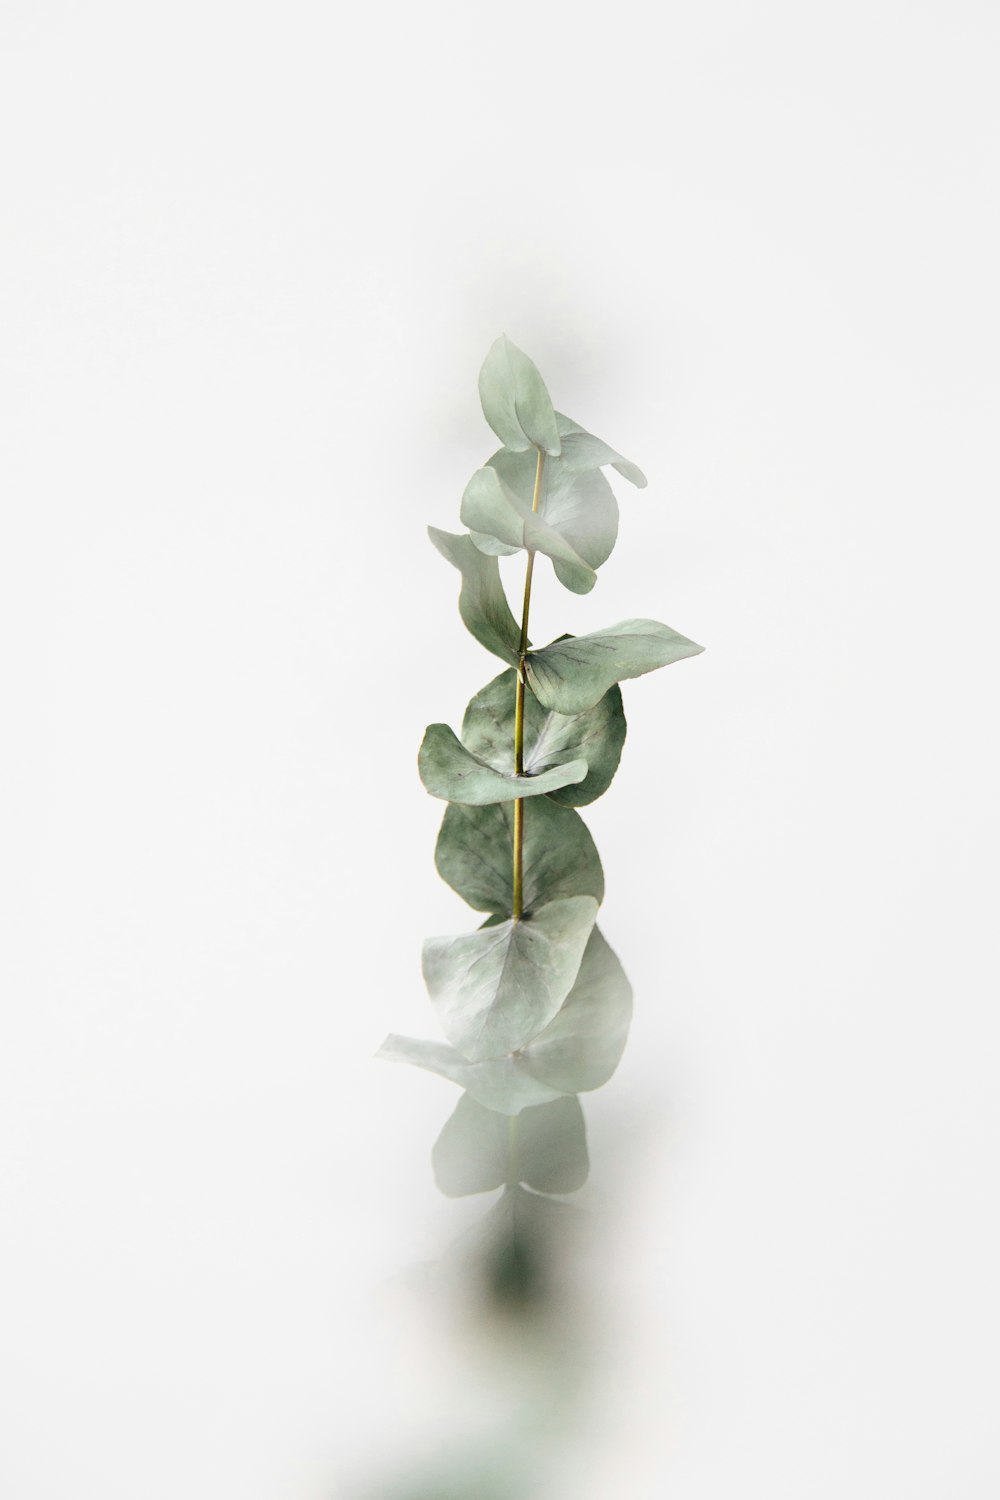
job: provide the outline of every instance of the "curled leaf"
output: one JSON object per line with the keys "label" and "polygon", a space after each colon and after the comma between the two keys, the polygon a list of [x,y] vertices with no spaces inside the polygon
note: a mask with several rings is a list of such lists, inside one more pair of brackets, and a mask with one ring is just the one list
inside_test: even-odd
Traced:
{"label": "curled leaf", "polygon": [[[547,792],[552,799],[567,806],[584,806],[605,793],[618,767],[626,732],[621,691],[614,685],[594,707],[579,714],[564,715],[543,707],[531,692],[524,694],[523,759],[525,774],[536,779],[554,768],[579,761],[586,761],[587,773],[583,781],[569,781]],[[472,754],[507,775],[513,775],[516,672],[509,669],[492,680],[469,702],[462,725],[462,740]]]}
{"label": "curled leaf", "polygon": [[435,723],[427,728],[418,756],[418,769],[424,786],[432,795],[447,801],[473,805],[484,805],[544,794],[584,780],[589,769],[583,759],[563,760],[548,769],[519,776],[514,774],[512,754],[510,773],[500,770],[474,754],[461,743],[449,726]]}
{"label": "curled leaf", "polygon": [[468,536],[450,533],[428,526],[429,537],[437,549],[462,575],[459,608],[461,618],[472,635],[488,650],[510,665],[517,665],[519,659],[520,629],[512,616],[500,577],[496,558],[486,556],[475,547]]}
{"label": "curled leaf", "polygon": [[561,639],[526,656],[525,667],[531,689],[544,707],[563,714],[576,714],[593,707],[614,684],[699,653],[705,649],[659,622],[637,619],[625,621],[604,630],[581,636]]}

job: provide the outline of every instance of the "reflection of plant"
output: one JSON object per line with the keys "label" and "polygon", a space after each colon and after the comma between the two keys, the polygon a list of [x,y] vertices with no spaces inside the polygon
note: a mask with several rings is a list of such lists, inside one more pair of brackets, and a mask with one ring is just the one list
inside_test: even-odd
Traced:
{"label": "reflection of plant", "polygon": [[[538,650],[529,646],[528,625],[535,555],[549,556],[558,580],[576,594],[590,591],[617,538],[618,506],[603,469],[609,465],[640,488],[647,482],[636,466],[555,409],[536,366],[504,336],[488,352],[478,381],[484,416],[504,446],[470,480],[461,502],[462,536],[430,529],[435,547],[461,572],[460,614],[469,631],[508,668],[471,699],[458,737],[442,723],[428,727],[418,759],[426,790],[448,802],[435,853],[438,872],[486,921],[474,932],[426,940],[422,972],[447,1043],[388,1037],[379,1055],[419,1065],[457,1082],[465,1091],[433,1150],[434,1171],[442,1192],[458,1196],[504,1187],[511,1202],[523,1200],[522,1184],[538,1194],[565,1194],[583,1185],[588,1169],[583,1117],[577,1095],[605,1084],[621,1058],[631,1014],[631,990],[618,960],[595,924],[605,885],[596,846],[576,808],[599,798],[614,777],[626,732],[619,683],[699,652],[702,648],[658,622],[636,618],[581,637],[564,636]],[[527,555],[521,622],[512,617],[496,559],[523,550]]]}

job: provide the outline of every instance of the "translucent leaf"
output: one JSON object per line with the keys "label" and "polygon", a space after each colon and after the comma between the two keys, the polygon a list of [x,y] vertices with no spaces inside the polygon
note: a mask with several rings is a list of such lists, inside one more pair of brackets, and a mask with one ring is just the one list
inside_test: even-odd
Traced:
{"label": "translucent leaf", "polygon": [[[513,804],[505,803],[473,808],[452,803],[445,811],[434,857],[440,875],[473,908],[506,918],[512,914]],[[601,902],[604,892],[603,872],[594,842],[583,820],[573,809],[556,805],[549,797],[527,799],[523,804],[523,900],[525,913],[545,903],[570,896],[588,895]]]}
{"label": "translucent leaf", "polygon": [[560,789],[571,783],[581,783],[588,775],[587,761],[566,759],[541,772],[515,776],[513,768],[513,747],[511,751],[509,773],[499,770],[470,752],[445,724],[428,726],[418,756],[418,770],[425,787],[432,795],[448,801],[472,805],[483,805],[539,795]]}
{"label": "translucent leaf", "polygon": [[593,897],[577,896],[550,901],[519,920],[512,919],[466,934],[426,939],[423,950],[423,976],[446,1038],[470,1061],[502,1057],[526,1045],[555,1015],[573,986],[598,910]]}
{"label": "translucent leaf", "polygon": [[637,677],[657,668],[700,653],[703,648],[659,622],[641,619],[625,621],[601,631],[578,637],[564,638],[528,655],[525,664],[529,684],[542,705],[559,713],[574,714],[595,706],[611,686],[625,679]]}
{"label": "translucent leaf", "polygon": [[471,1062],[458,1050],[446,1044],[389,1035],[377,1054],[381,1059],[418,1065],[458,1084],[487,1108],[512,1115],[526,1107],[566,1094],[594,1090],[608,1081],[621,1059],[631,1018],[632,1004],[631,988],[615,955],[595,925],[591,933],[574,984],[563,1005],[547,1026],[523,1048],[502,1058]]}
{"label": "translucent leaf", "polygon": [[567,1096],[546,1104],[530,1107],[522,1111],[514,1120],[511,1179],[544,1193],[565,1193],[574,1191],[585,1183],[589,1169],[584,1119],[579,1100],[574,1096]]}
{"label": "translucent leaf", "polygon": [[459,1085],[487,1108],[508,1115],[516,1114],[525,1106],[545,1102],[560,1096],[565,1090],[554,1088],[533,1077],[516,1055],[473,1063],[455,1048],[443,1043],[389,1035],[376,1055],[383,1060],[407,1063],[424,1068]]}
{"label": "translucent leaf", "polygon": [[523,549],[544,554],[552,558],[559,580],[574,593],[586,594],[597,580],[595,570],[580,556],[563,534],[549,523],[547,517],[533,513],[530,501],[525,501],[505,484],[495,468],[487,466],[475,472],[464,492],[461,507],[461,521],[473,532],[472,539],[479,550],[494,554],[509,555],[512,550]]}
{"label": "translucent leaf", "polygon": [[[578,715],[562,715],[543,708],[531,691],[524,695],[524,772],[535,778],[555,767],[582,760],[587,764],[587,775],[581,782],[568,782],[547,795],[567,806],[584,806],[605,793],[617,769],[627,729],[620,690],[615,686],[592,708]],[[513,775],[516,672],[509,669],[492,680],[469,703],[462,725],[462,741],[474,755],[507,775]]]}
{"label": "translucent leaf", "polygon": [[452,534],[429,526],[428,532],[436,549],[463,574],[458,610],[469,632],[488,650],[509,664],[516,665],[519,659],[520,629],[513,617],[501,582],[496,558],[487,556],[477,549],[468,536]]}
{"label": "translucent leaf", "polygon": [[437,1185],[447,1196],[463,1196],[521,1183],[544,1193],[568,1193],[584,1185],[589,1168],[584,1121],[579,1101],[573,1097],[562,1097],[549,1103],[527,1107],[515,1118],[493,1112],[465,1093],[444,1126],[433,1149],[432,1158]]}
{"label": "translucent leaf", "polygon": [[504,1185],[508,1179],[508,1164],[510,1125],[507,1117],[485,1108],[469,1095],[464,1094],[445,1124],[432,1150],[432,1164],[437,1185],[444,1194],[455,1197],[489,1191]]}
{"label": "translucent leaf", "polygon": [[561,460],[567,470],[575,473],[610,465],[638,488],[646,488],[647,480],[640,468],[562,413],[556,413],[557,428],[562,439]]}
{"label": "translucent leaf", "polygon": [[[619,520],[618,505],[610,485],[599,469],[577,473],[566,468],[561,459],[546,459],[542,469],[538,516],[561,536],[592,569],[600,567],[611,553],[617,537]],[[495,470],[509,491],[530,510],[533,501],[536,465],[533,455],[502,449],[490,458],[487,467]],[[566,586],[571,586],[561,572],[561,563],[553,557],[557,575]]]}
{"label": "translucent leaf", "polygon": [[560,453],[561,443],[552,403],[542,378],[533,362],[503,334],[490,348],[479,374],[479,393],[486,420],[504,445],[515,451],[523,451],[535,446],[554,456]]}

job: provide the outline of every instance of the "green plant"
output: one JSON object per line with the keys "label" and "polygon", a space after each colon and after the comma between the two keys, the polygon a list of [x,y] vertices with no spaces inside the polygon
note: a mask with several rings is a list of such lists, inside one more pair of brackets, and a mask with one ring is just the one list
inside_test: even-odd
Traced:
{"label": "green plant", "polygon": [[[422,970],[446,1043],[388,1036],[378,1055],[415,1064],[450,1079],[465,1090],[432,1151],[436,1179],[444,1194],[461,1195],[504,1188],[496,1213],[504,1224],[544,1212],[537,1195],[561,1195],[581,1187],[589,1170],[580,1094],[605,1084],[620,1061],[631,1017],[632,995],[621,965],[595,923],[605,888],[600,858],[578,809],[604,794],[617,770],[626,731],[620,683],[703,650],[664,624],[635,618],[599,631],[533,648],[528,637],[535,556],[547,555],[560,582],[575,594],[588,593],[617,540],[618,506],[603,468],[610,466],[636,486],[647,484],[639,468],[554,408],[538,369],[504,336],[489,350],[478,380],[483,413],[503,446],[471,477],[460,503],[465,535],[429,529],[434,546],[461,572],[460,614],[468,630],[506,666],[468,704],[459,737],[444,723],[429,726],[419,752],[419,771],[427,791],[448,803],[435,850],[439,875],[486,920],[472,932],[426,940]],[[521,619],[514,620],[501,580],[498,557],[527,553]]]}

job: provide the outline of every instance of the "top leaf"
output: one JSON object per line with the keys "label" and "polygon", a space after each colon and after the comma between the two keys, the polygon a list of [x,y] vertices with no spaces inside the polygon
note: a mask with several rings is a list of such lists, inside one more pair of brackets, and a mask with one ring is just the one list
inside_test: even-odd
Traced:
{"label": "top leaf", "polygon": [[531,360],[503,334],[490,348],[479,374],[479,392],[485,418],[504,446],[517,453],[536,447],[555,457],[561,453],[561,440],[551,399],[539,372]]}

